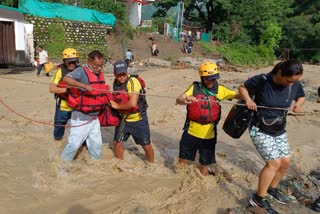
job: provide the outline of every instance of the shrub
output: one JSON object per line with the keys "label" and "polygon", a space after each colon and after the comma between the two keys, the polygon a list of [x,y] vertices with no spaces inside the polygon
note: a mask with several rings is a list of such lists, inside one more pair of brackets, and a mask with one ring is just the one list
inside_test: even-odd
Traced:
{"label": "shrub", "polygon": [[230,64],[238,66],[242,66],[257,67],[264,66],[272,64],[275,59],[274,55],[273,50],[263,45],[254,46],[239,44],[241,43],[235,43],[225,44],[220,46],[214,47],[209,43],[199,42],[200,46],[206,51],[215,54],[220,53]]}

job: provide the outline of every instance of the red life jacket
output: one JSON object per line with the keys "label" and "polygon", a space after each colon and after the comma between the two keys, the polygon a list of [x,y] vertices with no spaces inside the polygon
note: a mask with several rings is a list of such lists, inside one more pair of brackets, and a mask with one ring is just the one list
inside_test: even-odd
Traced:
{"label": "red life jacket", "polygon": [[115,110],[110,107],[106,105],[105,105],[104,109],[101,110],[98,116],[98,118],[100,122],[101,127],[113,126],[117,126],[118,125],[120,120],[118,116],[118,114]]}
{"label": "red life jacket", "polygon": [[198,82],[194,82],[194,86],[193,95],[198,101],[187,105],[187,118],[188,120],[197,122],[203,124],[216,123],[220,120],[221,112],[221,108],[219,104],[216,100],[215,95],[210,95],[206,90],[208,89],[203,89],[203,88],[202,84]]}
{"label": "red life jacket", "polygon": [[128,80],[129,82],[130,80],[132,85],[133,85],[133,81],[131,78],[133,77],[139,80],[139,82],[141,85],[141,90],[138,92],[140,93],[137,106],[134,107],[130,109],[125,109],[119,110],[117,111],[121,114],[128,114],[140,112],[145,112],[148,106],[145,95],[144,94],[146,93],[145,88],[145,83],[143,79],[139,76],[135,74],[131,74],[128,78],[127,81],[120,85],[115,82],[117,81],[114,81],[113,86],[114,93],[113,94],[113,99],[116,103],[121,104],[128,102],[129,98],[127,87]]}
{"label": "red life jacket", "polygon": [[99,112],[109,101],[108,94],[111,98],[109,90],[109,86],[105,84],[105,81],[103,73],[100,73],[98,77],[95,73],[91,72],[86,66],[81,67],[83,68],[87,76],[89,83],[93,88],[95,90],[91,91],[84,91],[80,89],[76,88],[71,88],[70,90],[70,94],[68,98],[68,105],[74,109],[75,109],[84,113]]}

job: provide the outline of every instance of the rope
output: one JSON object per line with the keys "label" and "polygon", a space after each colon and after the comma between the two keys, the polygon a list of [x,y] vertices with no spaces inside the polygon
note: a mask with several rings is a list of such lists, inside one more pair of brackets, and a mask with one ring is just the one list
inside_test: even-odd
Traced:
{"label": "rope", "polygon": [[14,110],[3,101],[1,97],[0,99],[0,103],[6,108],[13,113],[29,121],[40,124],[51,126],[55,126],[71,128],[72,127],[78,127],[83,126],[89,123],[95,119],[95,117],[93,117],[88,121],[82,124],[74,126],[68,125],[63,125],[46,122],[40,121],[35,120],[21,114]]}
{"label": "rope", "polygon": [[[40,124],[52,126],[71,127],[79,127],[87,124],[91,122],[91,121],[96,118],[94,117],[93,116],[91,120],[84,123],[76,126],[66,125],[55,124],[47,122],[39,121],[32,119],[17,112],[10,107],[0,98],[0,101],[5,108],[17,115],[29,121]],[[134,92],[129,92],[132,93],[137,94],[143,96],[149,96],[165,98],[176,99],[176,97],[165,95],[159,95],[149,94],[147,95],[142,93]],[[288,108],[284,108],[272,107],[262,106],[258,105],[257,108],[271,109],[276,110],[288,111],[290,109]],[[303,113],[290,113],[287,115],[296,117],[297,116],[303,116],[307,114],[316,114],[320,112],[305,112]],[[34,83],[45,84],[47,85],[48,83],[30,80],[31,81],[20,79],[4,77],[0,77],[6,79],[18,80],[26,82],[30,82]],[[99,91],[113,93],[124,93],[128,94],[128,92],[116,91],[100,89],[95,89],[93,90]],[[245,106],[245,104],[235,103],[224,103],[227,104],[234,105]],[[206,101],[208,100],[202,99],[198,99],[198,101]],[[80,89],[80,87],[73,87],[71,88],[76,88]],[[57,86],[61,86],[63,85],[59,85]]]}

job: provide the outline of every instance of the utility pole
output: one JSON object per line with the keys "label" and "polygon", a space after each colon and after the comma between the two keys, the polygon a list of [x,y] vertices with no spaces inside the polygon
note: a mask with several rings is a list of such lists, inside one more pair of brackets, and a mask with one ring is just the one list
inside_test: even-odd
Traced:
{"label": "utility pole", "polygon": [[178,36],[180,32],[179,26],[180,16],[180,14],[181,9],[180,4],[182,2],[178,2],[177,9],[178,7],[177,15],[176,28],[178,32]]}
{"label": "utility pole", "polygon": [[182,0],[181,3],[182,4],[181,6],[181,10],[180,25],[180,33],[182,30],[183,19],[184,7],[184,0]]}

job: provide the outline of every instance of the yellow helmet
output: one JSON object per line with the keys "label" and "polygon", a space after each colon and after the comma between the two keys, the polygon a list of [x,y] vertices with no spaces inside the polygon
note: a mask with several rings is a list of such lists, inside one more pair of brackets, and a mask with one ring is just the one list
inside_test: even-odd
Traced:
{"label": "yellow helmet", "polygon": [[203,62],[199,67],[199,73],[200,77],[205,77],[207,79],[216,79],[220,78],[218,68],[216,64],[212,62]]}
{"label": "yellow helmet", "polygon": [[62,53],[63,60],[68,63],[68,62],[77,61],[78,61],[78,54],[76,50],[72,48],[66,48]]}

